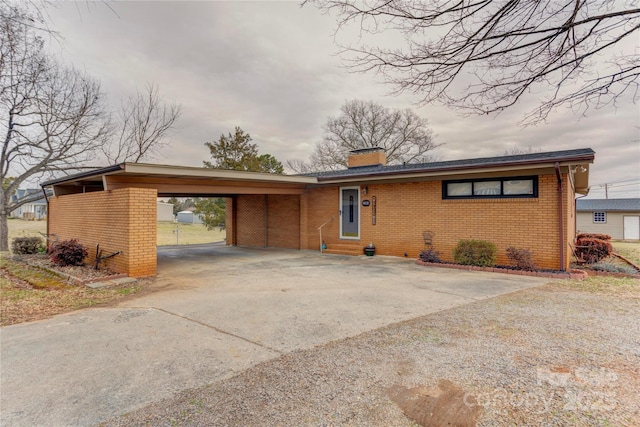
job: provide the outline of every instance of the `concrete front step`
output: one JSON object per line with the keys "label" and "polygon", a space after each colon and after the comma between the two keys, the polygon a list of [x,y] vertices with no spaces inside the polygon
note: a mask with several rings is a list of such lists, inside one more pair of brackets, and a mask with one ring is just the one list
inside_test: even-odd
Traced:
{"label": "concrete front step", "polygon": [[363,255],[363,250],[364,246],[360,246],[359,244],[343,244],[337,243],[339,244],[329,244],[327,248],[322,252],[330,254],[349,255],[355,256],[359,255]]}
{"label": "concrete front step", "polygon": [[327,248],[329,249],[323,250],[324,255],[325,254],[345,255],[354,256],[363,255],[363,251],[362,250],[358,251],[353,250],[341,249],[333,249]]}

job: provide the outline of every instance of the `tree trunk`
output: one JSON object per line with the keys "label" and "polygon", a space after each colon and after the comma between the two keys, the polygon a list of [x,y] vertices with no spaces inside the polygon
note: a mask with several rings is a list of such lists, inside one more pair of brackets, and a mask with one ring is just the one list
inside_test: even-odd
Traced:
{"label": "tree trunk", "polygon": [[4,190],[0,189],[0,252],[7,251],[9,250],[8,235],[8,211],[7,207],[8,201]]}

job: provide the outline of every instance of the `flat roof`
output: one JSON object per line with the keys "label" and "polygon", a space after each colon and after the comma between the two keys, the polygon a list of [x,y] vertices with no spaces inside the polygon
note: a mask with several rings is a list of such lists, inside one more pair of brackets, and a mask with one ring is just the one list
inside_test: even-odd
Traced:
{"label": "flat roof", "polygon": [[543,169],[547,174],[557,164],[563,167],[565,172],[571,168],[572,181],[577,193],[587,194],[589,164],[594,162],[595,152],[591,148],[527,154],[414,164],[363,166],[334,171],[294,175],[286,175],[194,167],[125,162],[43,182],[41,187],[53,187],[56,195],[68,194],[83,191],[96,191],[127,187],[156,188],[161,196],[190,194],[214,195],[237,194],[289,194],[299,193],[309,186],[364,182],[403,182],[452,177],[481,173],[534,173]]}

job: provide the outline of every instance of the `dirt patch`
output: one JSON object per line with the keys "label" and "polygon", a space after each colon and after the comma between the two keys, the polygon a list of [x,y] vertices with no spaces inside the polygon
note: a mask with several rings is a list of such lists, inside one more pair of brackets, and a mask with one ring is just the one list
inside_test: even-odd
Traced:
{"label": "dirt patch", "polygon": [[456,426],[461,427],[474,427],[482,409],[478,404],[476,398],[446,379],[440,379],[437,386],[433,387],[418,386],[413,388],[409,388],[399,385],[395,385],[388,390],[389,398],[399,406],[408,418],[424,427]]}

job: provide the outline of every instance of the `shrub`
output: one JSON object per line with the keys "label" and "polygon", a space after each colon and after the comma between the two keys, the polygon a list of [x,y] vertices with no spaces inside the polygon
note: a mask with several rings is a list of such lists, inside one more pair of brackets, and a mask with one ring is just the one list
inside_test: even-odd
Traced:
{"label": "shrub", "polygon": [[576,241],[576,256],[589,264],[596,263],[610,255],[613,251],[613,247],[609,241],[590,237],[582,237],[585,235],[581,235]]}
{"label": "shrub", "polygon": [[439,257],[439,252],[435,251],[433,247],[430,247],[430,248],[422,250],[419,254],[419,259],[424,262],[435,263],[440,263],[442,262],[440,258]]}
{"label": "shrub", "polygon": [[456,263],[463,265],[470,265],[486,267],[495,265],[496,259],[496,246],[491,242],[479,240],[460,240],[454,250],[454,259]]}
{"label": "shrub", "polygon": [[50,258],[53,263],[59,266],[77,266],[82,265],[84,258],[88,255],[86,248],[79,243],[77,239],[72,239],[56,243],[51,249],[51,253]]}
{"label": "shrub", "polygon": [[606,241],[610,241],[612,237],[610,235],[598,233],[579,233],[575,238],[579,240],[584,238],[597,239]]}
{"label": "shrub", "polygon": [[516,248],[511,246],[506,249],[507,256],[513,265],[518,269],[528,271],[536,271],[537,267],[532,259],[532,253],[528,249],[520,248]]}
{"label": "shrub", "polygon": [[608,272],[618,273],[631,274],[636,274],[638,273],[634,268],[622,266],[604,262],[599,262],[590,266],[594,270]]}
{"label": "shrub", "polygon": [[39,237],[19,237],[13,239],[12,244],[12,252],[15,254],[35,254],[41,251],[44,245],[42,239]]}

